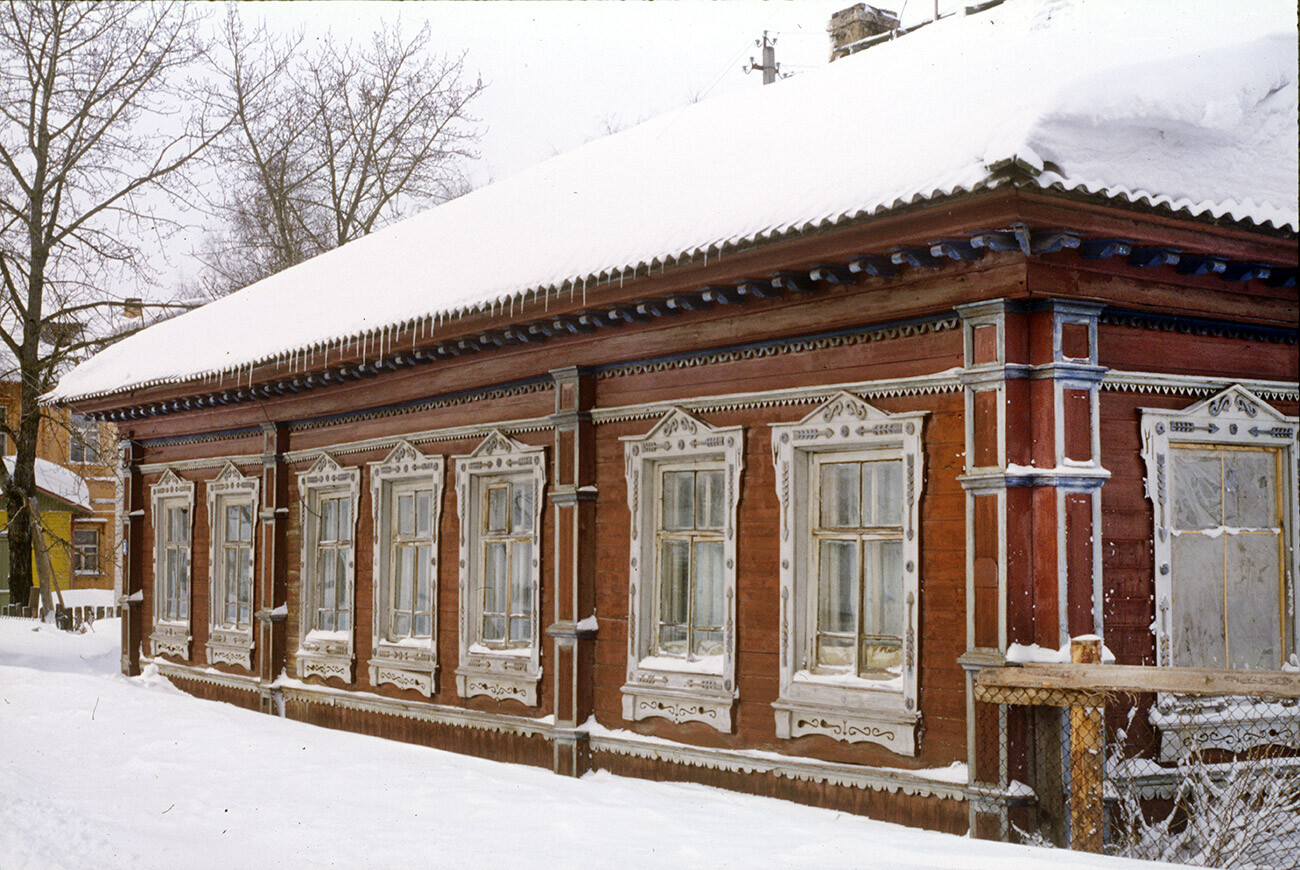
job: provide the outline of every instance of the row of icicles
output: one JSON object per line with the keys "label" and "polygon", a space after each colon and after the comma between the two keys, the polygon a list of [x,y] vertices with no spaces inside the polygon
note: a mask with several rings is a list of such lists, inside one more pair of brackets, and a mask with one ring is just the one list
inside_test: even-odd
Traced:
{"label": "row of icicles", "polygon": [[[537,304],[539,297],[544,311],[548,311],[551,298],[559,299],[567,293],[569,302],[574,301],[576,293],[581,292],[581,304],[586,305],[587,277],[560,286],[521,292],[487,302],[475,307],[435,313],[370,330],[357,335],[342,337],[286,351],[259,361],[241,364],[236,368],[203,373],[200,380],[205,384],[222,381],[232,374],[237,375],[237,383],[252,385],[254,372],[258,366],[271,362],[277,365],[288,364],[289,374],[329,366],[331,350],[335,353],[335,360],[359,358],[362,364],[373,358],[378,359],[393,351],[395,338],[403,334],[409,334],[409,349],[417,348],[421,340],[446,324],[486,312],[494,318],[503,314],[513,318],[517,306],[521,313],[526,303]],[[606,279],[598,279],[592,282],[595,286],[612,282],[616,276],[620,290],[625,279],[637,277],[638,269],[627,272],[620,271]],[[703,252],[703,262],[707,266],[710,249],[719,260],[722,256],[721,248],[713,246]],[[670,258],[659,261],[661,272],[668,267]],[[646,274],[650,274],[651,266],[646,268]],[[404,341],[402,349],[408,349]]]}

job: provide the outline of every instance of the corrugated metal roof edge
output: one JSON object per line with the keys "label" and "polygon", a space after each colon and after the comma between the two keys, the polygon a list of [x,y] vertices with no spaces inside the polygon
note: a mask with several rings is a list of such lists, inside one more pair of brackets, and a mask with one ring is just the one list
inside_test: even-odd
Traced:
{"label": "corrugated metal roof edge", "polygon": [[[158,378],[125,385],[115,389],[42,400],[61,406],[167,385],[225,377],[269,363],[281,362],[294,355],[320,349],[327,344],[366,340],[388,330],[413,327],[418,321],[433,317],[458,317],[483,313],[513,300],[517,301],[582,285],[588,290],[628,280],[628,271],[634,279],[657,268],[661,270],[689,264],[708,254],[726,255],[760,248],[770,244],[844,228],[906,210],[913,207],[958,200],[971,195],[1003,187],[1029,186],[1038,190],[1065,194],[1068,198],[1113,205],[1117,203],[1141,211],[1175,216],[1220,226],[1226,225],[1248,230],[1278,233],[1294,239],[1298,228],[1295,223],[1278,226],[1271,221],[1257,222],[1248,217],[1238,217],[1218,203],[1194,211],[1190,203],[1176,207],[1144,192],[1135,197],[1127,191],[1109,192],[1090,190],[1085,183],[1068,184],[1060,181],[1042,184],[1036,179],[1025,177],[993,177],[970,186],[946,191],[917,192],[906,200],[900,198],[874,208],[842,213],[839,217],[805,221],[722,242],[710,242],[673,254],[665,254],[635,263],[569,278],[558,284],[526,288],[488,302],[439,311],[376,326],[362,332],[339,335],[312,345],[289,347],[231,367],[197,372],[183,377]],[[1213,214],[1216,207],[1224,213]]]}

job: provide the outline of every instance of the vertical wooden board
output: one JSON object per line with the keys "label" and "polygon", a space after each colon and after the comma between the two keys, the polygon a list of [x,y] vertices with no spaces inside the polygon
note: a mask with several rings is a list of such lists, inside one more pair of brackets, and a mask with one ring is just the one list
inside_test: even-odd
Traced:
{"label": "vertical wooden board", "polygon": [[998,431],[997,427],[998,413],[997,403],[998,393],[994,389],[975,392],[973,400],[973,414],[972,429],[973,447],[972,466],[978,468],[992,467],[998,465]]}
{"label": "vertical wooden board", "polygon": [[997,497],[993,495],[978,495],[973,497],[974,525],[974,614],[975,646],[985,648],[996,648],[998,644],[999,604],[998,599],[999,557],[998,526],[998,506]]}
{"label": "vertical wooden board", "polygon": [[1062,393],[1063,417],[1064,456],[1068,459],[1080,462],[1092,461],[1092,440],[1091,395],[1088,390],[1064,389]]}
{"label": "vertical wooden board", "polygon": [[1071,493],[1066,495],[1065,516],[1066,567],[1068,590],[1068,614],[1070,635],[1075,636],[1094,633],[1095,629],[1093,614],[1093,560],[1092,495],[1085,493]]}
{"label": "vertical wooden board", "polygon": [[[1026,637],[1047,648],[1057,648],[1061,641],[1061,629],[1059,611],[1062,578],[1059,571],[1058,522],[1062,521],[1057,512],[1057,491],[1055,487],[1034,487],[1032,491],[1032,585],[1034,605],[1033,630],[1017,634],[1017,638]],[[1009,508],[1009,513],[1013,516],[1018,512]]]}

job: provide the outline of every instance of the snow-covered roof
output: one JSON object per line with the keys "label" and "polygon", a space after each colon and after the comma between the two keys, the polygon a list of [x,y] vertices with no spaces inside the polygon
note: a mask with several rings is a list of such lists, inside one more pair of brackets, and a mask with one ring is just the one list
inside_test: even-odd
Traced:
{"label": "snow-covered roof", "polygon": [[568,152],[347,245],[110,347],[65,376],[49,398],[62,402],[134,388],[215,376],[363,341],[380,345],[391,331],[472,311],[542,307],[546,294],[578,292],[642,271],[935,198],[997,186],[997,168],[1013,160],[1039,173],[1032,184],[1295,231],[1297,227],[1297,14],[1290,0],[1229,4],[1216,0],[1012,0],[981,14],[954,16],[790,80],[682,108]]}
{"label": "snow-covered roof", "polygon": [[[92,510],[88,483],[71,470],[56,463],[37,457],[35,461],[35,482],[38,489],[48,495],[88,512]],[[12,474],[15,458],[12,454],[3,459],[7,471]]]}

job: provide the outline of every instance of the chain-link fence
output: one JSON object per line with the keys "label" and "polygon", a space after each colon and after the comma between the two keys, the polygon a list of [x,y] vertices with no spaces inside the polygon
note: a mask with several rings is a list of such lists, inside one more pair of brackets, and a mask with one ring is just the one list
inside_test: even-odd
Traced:
{"label": "chain-link fence", "polygon": [[1054,665],[990,669],[976,681],[976,747],[972,780],[986,796],[976,806],[976,835],[1200,866],[1243,868],[1300,868],[1300,674],[1221,672],[1091,665]]}

